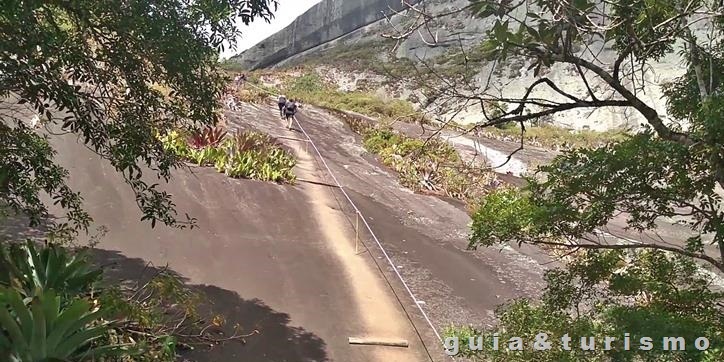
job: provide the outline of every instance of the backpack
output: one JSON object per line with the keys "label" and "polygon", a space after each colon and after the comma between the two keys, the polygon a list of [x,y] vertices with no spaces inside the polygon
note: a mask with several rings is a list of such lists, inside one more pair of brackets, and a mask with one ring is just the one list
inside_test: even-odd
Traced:
{"label": "backpack", "polygon": [[293,102],[287,102],[285,106],[286,113],[291,114],[295,114],[297,105]]}
{"label": "backpack", "polygon": [[279,104],[286,104],[287,102],[286,98],[284,97],[280,97],[278,101]]}

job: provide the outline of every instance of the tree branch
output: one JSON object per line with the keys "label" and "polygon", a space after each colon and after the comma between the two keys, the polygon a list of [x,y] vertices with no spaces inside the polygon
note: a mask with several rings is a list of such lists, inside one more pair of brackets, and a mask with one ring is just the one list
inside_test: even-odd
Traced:
{"label": "tree branch", "polygon": [[490,121],[475,126],[482,128],[498,124],[513,122],[522,122],[531,120],[561,112],[573,109],[582,108],[595,108],[611,106],[627,107],[632,105],[626,100],[609,100],[587,101],[581,100],[581,101],[569,103],[564,103],[543,111],[527,114],[519,114],[511,117],[507,116],[512,113],[510,111],[505,115],[491,119]]}
{"label": "tree branch", "polygon": [[686,134],[673,131],[665,125],[656,110],[647,105],[610,74],[598,65],[578,57],[563,54],[565,55],[553,55],[551,59],[566,63],[576,64],[592,71],[618,92],[623,97],[628,101],[630,106],[634,108],[645,117],[659,136],[663,139],[680,143],[687,146],[691,145],[695,142]]}
{"label": "tree branch", "polygon": [[624,250],[631,249],[654,249],[667,251],[708,262],[719,270],[724,272],[724,264],[707,254],[691,252],[680,248],[652,243],[628,244],[616,244],[612,245],[608,244],[579,244],[581,243],[570,244],[547,241],[537,240],[529,242],[531,244],[539,244],[569,248],[594,249]]}

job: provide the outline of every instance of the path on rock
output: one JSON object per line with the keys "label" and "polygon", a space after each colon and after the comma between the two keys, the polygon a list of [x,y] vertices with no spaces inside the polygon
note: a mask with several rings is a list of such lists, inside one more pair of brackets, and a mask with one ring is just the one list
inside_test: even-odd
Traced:
{"label": "path on rock", "polygon": [[[545,269],[557,265],[547,255],[536,248],[524,245],[520,247],[486,248],[475,251],[467,250],[470,218],[465,207],[456,201],[415,194],[400,185],[395,174],[380,163],[361,146],[361,141],[339,117],[312,106],[306,106],[298,118],[326,159],[330,168],[360,210],[395,262],[395,267],[418,298],[424,302],[425,309],[439,331],[453,324],[471,324],[481,326],[494,324],[493,311],[497,306],[514,297],[535,297],[544,287],[541,277]],[[533,162],[548,163],[556,154],[540,149],[524,149],[513,157],[514,164],[524,167]],[[245,107],[241,118],[252,120],[255,126],[267,131],[269,105]],[[609,242],[615,242],[619,238],[640,238],[645,236],[623,229],[625,221],[616,218],[607,228]],[[513,151],[518,146],[493,140],[474,139],[478,142],[501,153]],[[681,236],[684,231],[674,225],[660,229],[660,236],[668,240],[682,240]],[[408,297],[409,308],[417,317],[416,321],[430,342],[435,340],[429,329],[424,329],[425,321],[414,311],[414,307]],[[395,274],[391,267],[384,265],[384,272],[393,282],[395,289],[404,293],[404,287],[394,281]],[[383,257],[368,235],[364,235],[372,255],[382,261]],[[455,146],[461,153],[470,152],[473,146],[457,141]],[[343,202],[339,207],[348,216],[354,216],[354,210]],[[333,183],[329,176],[318,181]],[[334,191],[339,199],[344,199],[338,191]],[[299,132],[295,137],[304,138]]]}
{"label": "path on rock", "polygon": [[[422,342],[414,332],[414,328],[401,306],[393,295],[394,291],[383,282],[368,254],[360,254],[355,248],[355,231],[352,229],[330,193],[329,186],[301,181],[300,186],[311,201],[312,210],[298,217],[317,220],[329,248],[340,262],[345,271],[344,275],[350,284],[356,304],[349,307],[355,309],[364,328],[357,336],[379,339],[404,339],[411,343],[413,351],[398,348],[376,347],[356,347],[370,350],[374,358],[369,361],[421,361],[427,358],[421,354]],[[296,174],[302,179],[311,180],[319,179],[325,172],[316,163],[309,147],[304,147],[298,142],[286,142],[294,152],[297,158]],[[286,140],[294,139],[295,134],[290,131],[285,131]]]}
{"label": "path on rock", "polygon": [[[100,261],[128,274],[140,273],[147,263],[159,266],[166,265],[206,293],[217,312],[227,316],[229,324],[238,323],[247,331],[258,329],[261,334],[246,339],[247,343],[230,342],[223,347],[196,350],[184,357],[195,361],[285,361],[294,362],[333,361],[356,362],[385,361],[416,362],[430,360],[410,322],[369,256],[354,255],[354,235],[335,208],[327,187],[302,182],[295,186],[228,178],[211,168],[199,167],[175,171],[171,183],[163,186],[173,197],[179,211],[197,218],[198,229],[178,230],[141,222],[134,195],[113,168],[86,149],[71,134],[52,139],[58,152],[57,161],[71,171],[70,187],[81,192],[87,209],[95,220],[95,226],[104,226],[109,230],[97,248]],[[401,338],[409,341],[410,348],[350,345],[347,337]],[[309,157],[297,148],[300,164],[296,171],[308,178],[316,177],[317,169]],[[284,132],[280,121],[274,125],[275,133]]]}
{"label": "path on rock", "polygon": [[[396,275],[400,273],[423,306],[438,330],[442,330],[452,324],[467,324],[482,325],[494,323],[493,311],[500,304],[513,297],[537,295],[542,287],[541,274],[544,267],[540,264],[549,261],[533,249],[515,250],[510,248],[467,251],[467,237],[470,219],[464,207],[458,203],[429,196],[415,194],[400,186],[397,177],[361,147],[359,138],[337,117],[311,106],[306,106],[297,117],[322,154],[331,170],[362,213],[394,262],[395,272],[368,233],[363,230],[360,235],[369,248],[369,254],[378,261],[384,274],[398,294],[428,343],[437,344],[435,336],[419,312]],[[248,124],[265,132],[278,136],[277,126],[280,122],[272,113],[273,105],[245,105],[241,112],[230,119],[230,124],[244,126]],[[329,188],[339,202],[335,207],[354,222],[355,212],[338,189]],[[330,176],[321,174],[315,182],[334,184]],[[305,138],[301,131],[289,138]],[[444,360],[445,356],[436,356],[436,360]],[[283,139],[284,143],[297,142]]]}

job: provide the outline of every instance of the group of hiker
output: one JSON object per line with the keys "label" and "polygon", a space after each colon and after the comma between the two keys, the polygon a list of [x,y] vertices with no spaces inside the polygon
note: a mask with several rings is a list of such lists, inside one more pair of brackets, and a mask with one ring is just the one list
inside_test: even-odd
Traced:
{"label": "group of hiker", "polygon": [[[280,117],[288,122],[287,125],[287,129],[291,130],[293,125],[294,117],[297,111],[300,107],[300,103],[293,99],[289,99],[284,95],[279,95],[278,100],[278,105]],[[234,111],[238,111],[238,100],[232,89],[227,89],[224,95],[224,102],[227,108]],[[242,87],[247,79],[245,74],[241,74],[234,77],[233,82],[234,87],[237,91],[241,85]]]}
{"label": "group of hiker", "polygon": [[293,99],[287,100],[286,96],[280,95],[278,98],[278,106],[281,118],[288,120],[287,129],[291,130],[295,114],[299,107],[299,104]]}

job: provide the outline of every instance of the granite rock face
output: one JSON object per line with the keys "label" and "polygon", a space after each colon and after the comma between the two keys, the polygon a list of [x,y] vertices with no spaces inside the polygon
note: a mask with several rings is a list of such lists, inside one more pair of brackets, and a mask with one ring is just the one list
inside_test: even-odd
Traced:
{"label": "granite rock face", "polygon": [[[403,9],[404,5],[398,0],[323,0],[293,21],[290,25],[251,48],[230,59],[237,62],[244,68],[249,70],[267,67],[278,63],[292,56],[336,39],[382,19],[386,16]],[[413,0],[408,3],[418,3],[420,0]]]}
{"label": "granite rock face", "polygon": [[[249,69],[299,64],[322,55],[328,50],[341,50],[381,40],[380,34],[390,32],[391,28],[403,30],[418,13],[409,11],[391,15],[405,6],[401,0],[324,0],[298,18],[286,28],[232,59]],[[423,31],[413,33],[395,46],[394,58],[414,61],[447,61],[451,53],[459,52],[460,47],[470,50],[485,40],[486,32],[492,27],[494,18],[482,19],[475,17],[468,11],[458,11],[469,5],[469,0],[408,0],[429,14],[454,14],[436,20]],[[511,59],[498,65],[490,62],[475,65],[479,71],[471,83],[476,93],[505,98],[519,98],[525,94],[528,86],[541,76],[546,76],[569,93],[587,98],[587,87],[573,66],[559,63],[537,75],[530,68],[530,59]],[[588,129],[601,131],[620,128],[639,130],[647,121],[632,108],[608,108],[597,109],[576,109],[555,114],[540,121],[572,129]],[[648,65],[643,88],[639,83],[637,91],[638,97],[653,108],[669,123],[662,85],[684,74],[683,60],[677,50]],[[453,116],[456,122],[463,124],[480,122],[485,117],[477,105],[467,106],[460,110],[453,101],[450,111],[436,111],[435,117],[443,120]],[[610,45],[595,39],[578,53],[585,58],[594,53],[602,68],[610,68],[618,54]],[[587,80],[600,97],[606,98],[612,94],[607,84],[599,78],[589,74]],[[552,89],[538,86],[531,95],[537,98],[561,101],[561,95]],[[402,98],[407,100],[411,94],[417,99],[423,99],[424,95],[415,93],[415,89],[406,89]],[[703,22],[693,31],[704,40],[706,27]],[[389,54],[370,54],[383,62]],[[380,87],[389,96],[395,97],[396,92]],[[624,86],[633,89],[633,85],[625,79]],[[682,44],[677,44],[676,49],[683,49]],[[428,46],[434,40],[437,46]],[[521,12],[529,11],[520,7]],[[366,69],[358,69],[357,73]]]}

